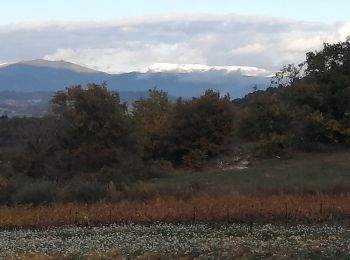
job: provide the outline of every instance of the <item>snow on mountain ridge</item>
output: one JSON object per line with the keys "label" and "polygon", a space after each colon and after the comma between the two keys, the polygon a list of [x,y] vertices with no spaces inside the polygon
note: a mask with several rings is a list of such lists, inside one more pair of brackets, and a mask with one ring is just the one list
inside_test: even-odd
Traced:
{"label": "snow on mountain ridge", "polygon": [[201,72],[218,71],[222,71],[227,73],[234,72],[239,72],[243,75],[248,76],[260,76],[267,77],[274,73],[270,71],[266,70],[255,67],[245,66],[211,66],[199,64],[181,64],[161,63],[157,63],[148,67],[147,72],[154,72],[152,73],[161,72],[167,72],[184,73]]}
{"label": "snow on mountain ridge", "polygon": [[[142,70],[137,70],[133,72],[148,73],[160,73],[164,72],[173,73],[197,73],[216,72],[231,73],[237,72],[244,76],[271,77],[275,73],[264,69],[250,66],[211,66],[199,64],[183,64],[161,63],[156,63]],[[39,67],[44,67],[62,69],[66,69],[77,72],[88,73],[107,73],[105,72],[99,71],[73,63],[62,60],[58,61],[40,59],[35,60],[14,62],[0,63],[0,68],[8,67],[9,66],[19,64],[34,66]]]}

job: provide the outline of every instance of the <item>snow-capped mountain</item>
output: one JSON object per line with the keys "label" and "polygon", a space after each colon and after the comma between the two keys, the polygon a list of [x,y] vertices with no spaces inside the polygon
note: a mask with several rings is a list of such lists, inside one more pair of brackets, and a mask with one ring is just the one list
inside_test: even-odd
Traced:
{"label": "snow-capped mountain", "polygon": [[167,64],[163,63],[155,64],[149,67],[146,72],[136,72],[117,74],[110,74],[94,70],[72,63],[64,61],[50,61],[39,59],[39,60],[16,62],[18,63],[11,63],[0,66],[0,91],[8,90],[17,91],[56,91],[72,85],[91,83],[99,83],[106,82],[109,88],[118,91],[147,91],[148,89],[156,87],[165,91],[174,96],[181,96],[185,98],[201,95],[208,89],[212,89],[220,92],[224,94],[228,93],[234,98],[241,97],[250,92],[256,87],[260,89],[268,88],[270,81],[269,75],[272,73],[260,68],[240,66],[211,66],[195,64]]}
{"label": "snow-capped mountain", "polygon": [[147,72],[165,72],[184,73],[207,72],[219,71],[228,73],[233,72],[238,72],[245,76],[257,76],[266,77],[271,76],[272,72],[267,70],[255,67],[245,66],[211,66],[199,64],[181,64],[161,63],[157,63],[148,67]]}

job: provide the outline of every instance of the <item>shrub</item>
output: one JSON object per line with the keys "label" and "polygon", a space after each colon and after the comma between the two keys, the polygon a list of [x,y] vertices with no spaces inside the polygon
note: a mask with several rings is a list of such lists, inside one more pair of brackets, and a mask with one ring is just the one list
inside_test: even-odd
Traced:
{"label": "shrub", "polygon": [[98,181],[99,182],[104,183],[108,183],[111,181],[118,184],[128,183],[132,178],[132,173],[131,173],[124,169],[121,169],[121,167],[104,167],[98,171],[95,176]]}
{"label": "shrub", "polygon": [[8,181],[5,177],[1,176],[1,173],[0,176],[0,204],[4,204],[4,203],[8,202],[9,198],[8,193],[8,185],[9,187]]}
{"label": "shrub", "polygon": [[205,153],[205,152],[199,149],[196,149],[189,152],[189,153],[183,156],[183,164],[188,167],[191,168],[199,170],[200,169],[204,166],[208,156]]}
{"label": "shrub", "polygon": [[256,156],[261,157],[281,156],[285,154],[285,150],[289,145],[289,141],[287,136],[283,135],[280,135],[274,134],[270,136],[259,141],[256,146],[254,150]]}
{"label": "shrub", "polygon": [[125,187],[124,192],[125,195],[127,199],[134,200],[145,200],[157,197],[159,193],[157,188],[152,184],[150,184],[142,182],[138,182],[138,183],[133,185],[129,187]]}
{"label": "shrub", "polygon": [[147,165],[144,170],[144,174],[145,178],[157,178],[166,176],[173,172],[174,170],[173,166],[171,162],[163,159],[159,159],[157,160],[153,160],[148,162]]}
{"label": "shrub", "polygon": [[23,204],[34,203],[32,204],[49,203],[53,202],[57,199],[58,183],[42,180],[41,181],[37,181],[29,183],[25,183],[17,189],[17,190],[12,196],[12,201],[16,203]]}
{"label": "shrub", "polygon": [[154,198],[159,196],[159,192],[158,190],[154,185],[142,182],[139,182],[130,186],[119,186],[115,185],[112,181],[108,185],[108,199],[114,202],[116,202],[124,199],[131,200],[145,200]]}
{"label": "shrub", "polygon": [[60,196],[61,200],[66,201],[89,202],[93,202],[98,201],[106,197],[107,195],[107,189],[106,185],[96,182],[97,181],[91,182],[79,182],[75,181],[77,182],[72,182],[67,185],[61,192]]}

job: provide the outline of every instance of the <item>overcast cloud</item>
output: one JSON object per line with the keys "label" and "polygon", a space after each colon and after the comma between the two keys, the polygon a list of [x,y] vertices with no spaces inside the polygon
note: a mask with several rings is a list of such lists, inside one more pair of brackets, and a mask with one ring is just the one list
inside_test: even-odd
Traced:
{"label": "overcast cloud", "polygon": [[278,70],[283,64],[300,62],[304,60],[306,51],[311,51],[321,48],[323,42],[332,42],[343,41],[350,33],[350,23],[325,24],[261,17],[230,15],[225,16],[191,15],[171,15],[173,16],[149,17],[130,20],[117,20],[119,21],[72,23],[67,22],[33,23],[24,23],[4,26],[0,26],[0,63],[41,58],[53,60],[65,60],[103,71],[112,72],[139,71],[155,63],[193,63],[224,66],[229,65],[253,66],[271,70]]}

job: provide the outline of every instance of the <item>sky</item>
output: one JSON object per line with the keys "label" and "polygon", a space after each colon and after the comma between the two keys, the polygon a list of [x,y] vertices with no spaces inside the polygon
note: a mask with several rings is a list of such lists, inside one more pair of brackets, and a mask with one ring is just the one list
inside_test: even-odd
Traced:
{"label": "sky", "polygon": [[273,71],[288,63],[301,62],[305,56],[305,52],[320,49],[323,42],[332,42],[343,41],[350,33],[350,1],[342,0],[303,0],[288,1],[284,0],[255,0],[246,1],[224,0],[132,0],[125,1],[107,0],[30,0],[6,0],[0,2],[0,64],[4,63],[41,58],[53,60],[65,60],[96,69],[113,73],[132,71],[141,71],[155,63],[198,64],[213,66],[228,66],[232,65],[253,66]]}
{"label": "sky", "polygon": [[65,1],[59,0],[5,0],[1,2],[0,19],[1,24],[15,23],[25,21],[42,21],[53,20],[76,21],[98,21],[131,17],[146,16],[154,16],[172,13],[202,13],[219,14],[234,13],[244,15],[256,15],[291,18],[299,20],[330,22],[345,21],[349,20],[350,1],[346,0],[295,0],[291,1],[287,0],[252,0],[248,1],[236,0],[131,0],[124,1],[112,0],[69,0]]}

